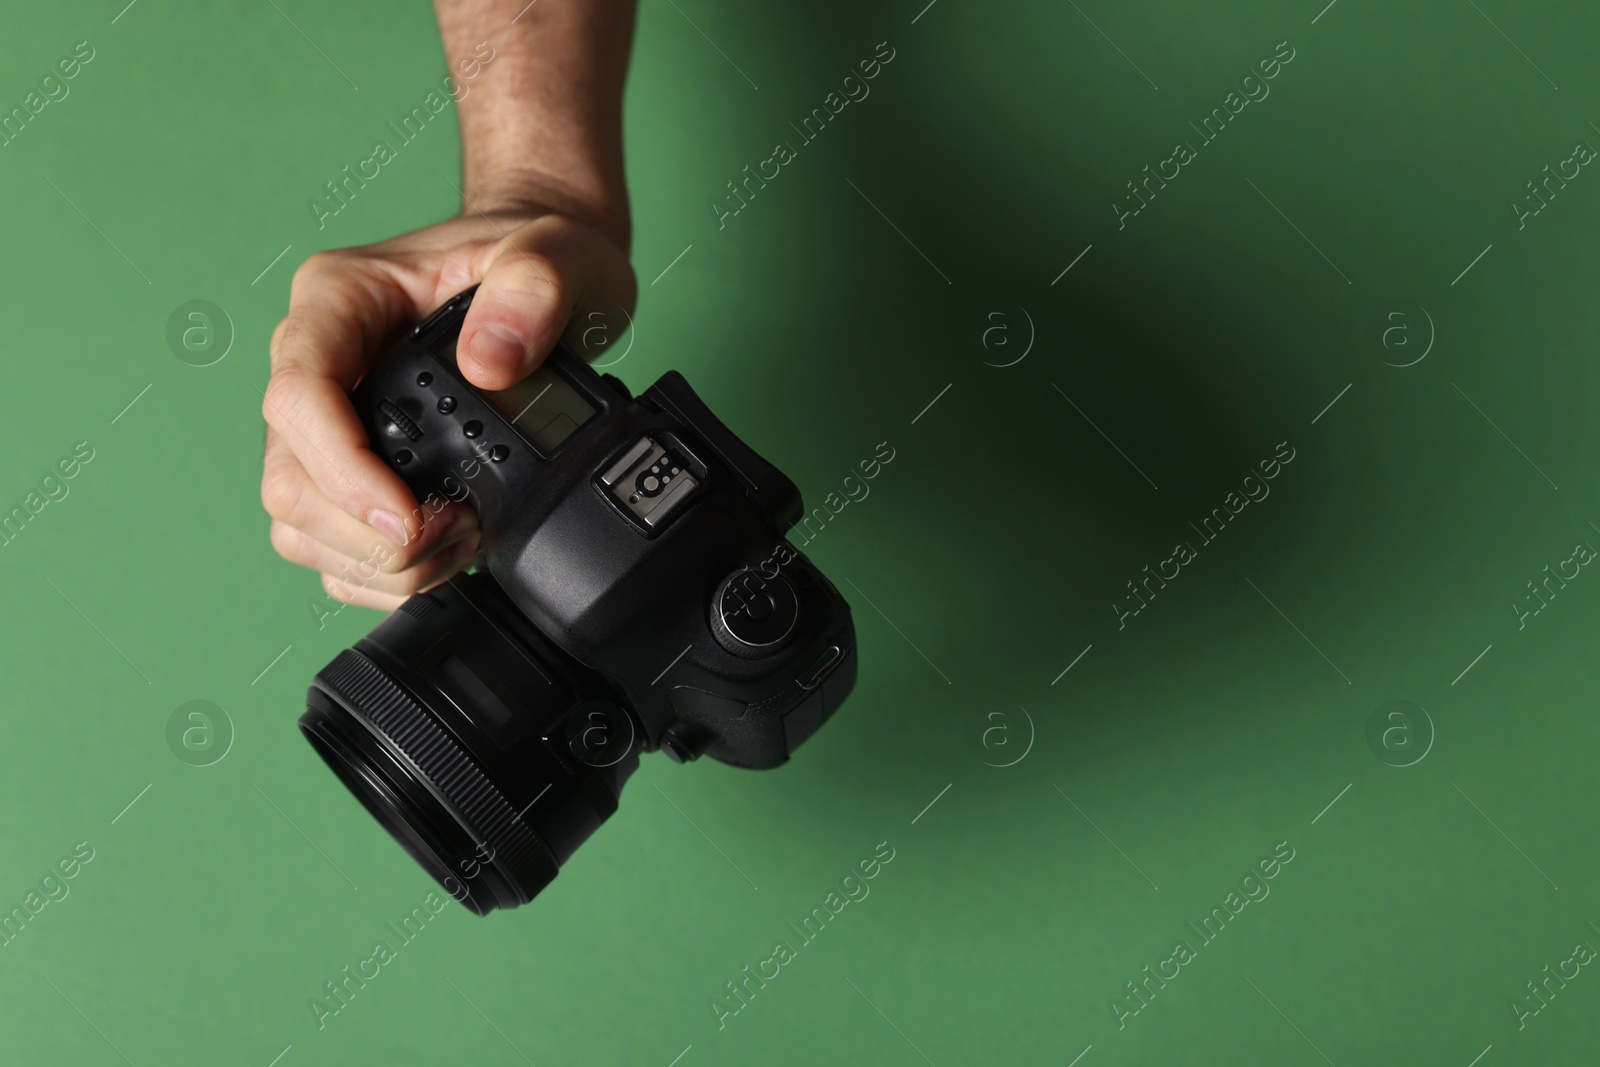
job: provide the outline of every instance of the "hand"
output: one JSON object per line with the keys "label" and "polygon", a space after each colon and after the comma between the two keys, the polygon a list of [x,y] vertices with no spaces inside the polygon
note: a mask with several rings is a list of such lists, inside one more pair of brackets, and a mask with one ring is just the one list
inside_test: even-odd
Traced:
{"label": "hand", "polygon": [[574,313],[590,307],[633,307],[637,285],[622,244],[598,227],[538,206],[520,205],[470,214],[370,246],[317,253],[302,265],[293,278],[289,313],[274,332],[263,412],[268,425],[261,492],[274,548],[287,560],[321,571],[328,595],[347,603],[393,611],[409,595],[440,583],[467,565],[477,550],[478,519],[464,503],[450,502],[435,511],[420,505],[403,481],[373,451],[347,394],[397,337],[449,297],[481,281],[461,331],[457,363],[469,382],[488,391],[506,388],[532,372],[561,337]]}

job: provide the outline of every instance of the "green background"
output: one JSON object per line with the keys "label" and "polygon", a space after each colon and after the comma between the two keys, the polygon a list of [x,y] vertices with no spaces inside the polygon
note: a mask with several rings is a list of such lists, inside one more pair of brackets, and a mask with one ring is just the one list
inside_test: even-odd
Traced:
{"label": "green background", "polygon": [[[1437,1064],[1593,1063],[1600,978],[1589,965],[1520,1028],[1513,999],[1600,931],[1597,795],[1600,581],[1586,570],[1519,626],[1528,588],[1596,532],[1600,181],[1587,168],[1521,229],[1509,203],[1600,131],[1593,5],[1450,2],[1016,3],[643,4],[626,120],[642,299],[622,376],[637,389],[673,367],[817,504],[885,440],[896,458],[807,548],[854,604],[863,664],[854,697],[789,766],[769,774],[646,758],[616,816],[533,905],[480,920],[453,904],[320,1031],[307,1002],[434,888],[315,758],[294,727],[309,677],[378,619],[356,608],[317,628],[318,578],[275,557],[258,497],[266,348],[295,266],[314,250],[373,241],[449,215],[459,159],[453,117],[432,125],[320,232],[305,202],[425,96],[445,70],[427,5],[74,1],[8,11],[0,41],[0,109],[10,110],[82,39],[97,55],[0,156],[7,401],[0,425],[0,505],[9,510],[80,440],[96,457],[0,554],[6,742],[0,749],[0,905],[9,910],[80,840],[96,857],[0,953],[0,1060],[32,1064],[373,1063],[702,1064]],[[721,1030],[709,1005],[883,840],[896,851],[870,888]],[[710,206],[884,40],[896,58],[723,229]],[[1283,441],[1296,453],[1256,502],[1121,629],[1114,605]],[[1123,229],[1112,206],[1285,40],[1295,59]],[[234,340],[220,363],[194,368],[167,347],[168,316],[196,298],[224,308]],[[173,710],[196,698],[222,707],[234,736],[219,763],[187,766],[165,740]],[[1209,946],[1189,931],[1283,841],[1295,857]],[[1198,953],[1137,1015],[1126,987],[1182,938]],[[1369,721],[1394,699],[1416,706],[1385,744],[1368,742]]]}

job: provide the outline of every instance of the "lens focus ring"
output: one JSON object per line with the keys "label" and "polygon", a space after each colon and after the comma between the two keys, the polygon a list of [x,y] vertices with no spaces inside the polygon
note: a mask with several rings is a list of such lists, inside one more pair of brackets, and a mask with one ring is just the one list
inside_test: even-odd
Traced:
{"label": "lens focus ring", "polygon": [[554,858],[470,756],[415,701],[362,654],[352,649],[342,653],[319,675],[323,683],[343,700],[371,730],[417,768],[420,776],[471,838],[492,848],[492,865],[501,869],[526,903],[559,873]]}

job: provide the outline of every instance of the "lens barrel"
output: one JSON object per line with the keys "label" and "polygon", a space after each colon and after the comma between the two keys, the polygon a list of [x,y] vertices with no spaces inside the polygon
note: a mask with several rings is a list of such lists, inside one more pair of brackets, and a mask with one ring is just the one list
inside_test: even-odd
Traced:
{"label": "lens barrel", "polygon": [[534,629],[487,574],[459,575],[435,590],[414,596],[352,649],[343,652],[316,676],[299,726],[315,749],[372,814],[452,896],[479,915],[528,902],[551,881],[572,852],[615,811],[623,785],[637,767],[643,732],[603,677],[568,657]]}

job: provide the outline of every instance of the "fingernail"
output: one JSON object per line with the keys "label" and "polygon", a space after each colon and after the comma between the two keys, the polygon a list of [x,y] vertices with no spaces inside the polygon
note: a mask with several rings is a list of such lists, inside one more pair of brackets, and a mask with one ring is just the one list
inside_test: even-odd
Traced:
{"label": "fingernail", "polygon": [[366,523],[396,545],[405,545],[408,541],[408,533],[404,523],[396,514],[380,509],[373,509],[366,517]]}
{"label": "fingernail", "polygon": [[492,323],[481,328],[473,335],[468,354],[477,361],[496,369],[520,370],[526,355],[527,345],[515,332],[500,324]]}

